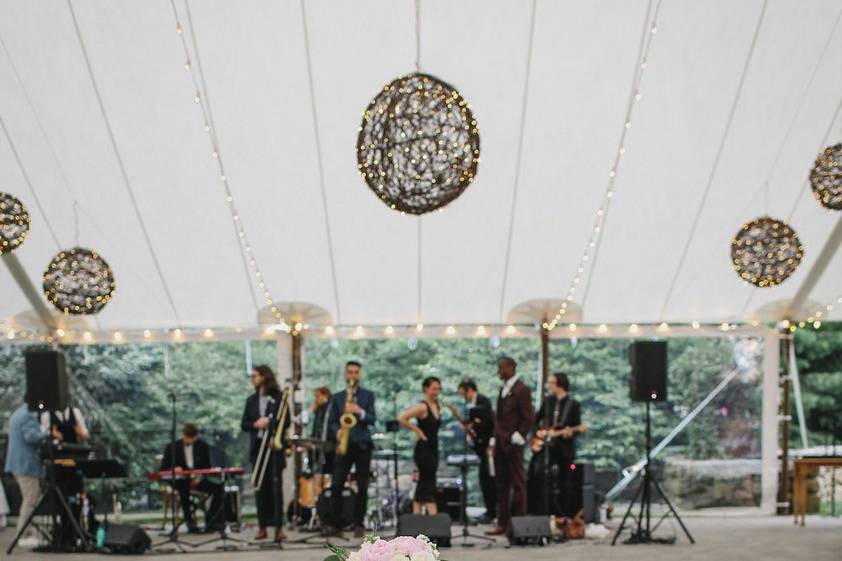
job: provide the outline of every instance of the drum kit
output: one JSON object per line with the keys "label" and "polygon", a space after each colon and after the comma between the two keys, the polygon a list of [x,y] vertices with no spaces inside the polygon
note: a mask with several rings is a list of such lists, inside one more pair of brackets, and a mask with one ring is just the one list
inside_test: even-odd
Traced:
{"label": "drum kit", "polygon": [[[288,504],[287,515],[291,526],[298,530],[314,532],[321,530],[321,523],[329,514],[331,498],[331,475],[322,472],[325,456],[332,451],[334,443],[315,438],[291,436],[289,442],[294,452],[302,454],[303,461],[295,479],[295,498]],[[375,442],[368,488],[372,491],[367,524],[376,531],[397,525],[397,516],[409,503],[408,494],[400,492],[397,479],[399,454],[393,449],[378,447],[385,438],[386,434],[378,433],[372,436]],[[358,493],[356,472],[352,470],[343,490],[343,517],[351,521],[355,497]]]}

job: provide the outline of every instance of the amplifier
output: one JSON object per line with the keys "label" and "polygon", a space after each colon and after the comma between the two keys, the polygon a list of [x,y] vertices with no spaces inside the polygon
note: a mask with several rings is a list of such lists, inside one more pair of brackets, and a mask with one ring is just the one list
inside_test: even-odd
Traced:
{"label": "amplifier", "polygon": [[543,515],[531,515],[527,516],[515,516],[511,518],[507,533],[508,540],[511,545],[545,545],[549,542],[551,535],[551,520],[549,516]]}
{"label": "amplifier", "polygon": [[461,500],[462,484],[460,479],[452,478],[439,478],[436,487],[436,501],[439,512],[446,513],[454,520],[461,521]]}
{"label": "amplifier", "polygon": [[151,546],[151,540],[144,530],[138,526],[123,524],[117,524],[109,523],[106,529],[105,540],[105,545],[112,553],[127,554],[142,554]]}
{"label": "amplifier", "polygon": [[426,536],[439,547],[449,547],[451,543],[451,517],[445,513],[439,513],[435,515],[405,514],[399,516],[397,526],[396,536],[410,536],[415,537],[422,534]]}

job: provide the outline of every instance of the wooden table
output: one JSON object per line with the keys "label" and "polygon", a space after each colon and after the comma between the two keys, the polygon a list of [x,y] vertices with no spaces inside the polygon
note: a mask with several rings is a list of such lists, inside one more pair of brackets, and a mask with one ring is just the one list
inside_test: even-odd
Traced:
{"label": "wooden table", "polygon": [[805,526],[805,515],[807,508],[807,487],[808,473],[811,467],[817,467],[821,466],[830,467],[842,467],[842,457],[837,456],[835,457],[808,457],[796,459],[794,463],[794,474],[792,500],[794,523],[798,524],[800,515],[800,525]]}

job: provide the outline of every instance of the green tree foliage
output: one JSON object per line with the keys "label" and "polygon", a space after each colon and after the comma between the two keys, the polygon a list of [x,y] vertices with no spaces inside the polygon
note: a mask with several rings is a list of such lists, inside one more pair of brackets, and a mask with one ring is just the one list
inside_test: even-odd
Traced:
{"label": "green tree foliage", "polygon": [[[818,445],[837,442],[842,443],[842,323],[825,323],[820,330],[801,329],[796,332],[794,341],[799,372],[801,381],[802,397],[811,445]],[[798,423],[792,423],[792,442],[799,442],[797,434]]]}

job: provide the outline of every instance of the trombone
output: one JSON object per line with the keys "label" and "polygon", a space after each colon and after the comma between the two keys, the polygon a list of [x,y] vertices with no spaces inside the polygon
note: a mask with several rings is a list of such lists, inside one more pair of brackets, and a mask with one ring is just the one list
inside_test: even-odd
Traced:
{"label": "trombone", "polygon": [[269,461],[274,450],[281,450],[283,446],[283,436],[284,428],[288,415],[289,407],[290,387],[283,391],[280,404],[275,413],[274,419],[271,419],[270,424],[264,432],[257,458],[255,462],[251,476],[251,482],[254,488],[258,490],[261,486]]}

